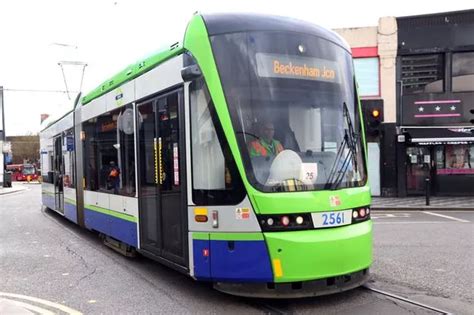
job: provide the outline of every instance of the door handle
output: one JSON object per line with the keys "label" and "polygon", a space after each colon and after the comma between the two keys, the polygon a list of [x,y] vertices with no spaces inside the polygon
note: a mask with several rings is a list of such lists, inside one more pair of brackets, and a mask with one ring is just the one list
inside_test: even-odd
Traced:
{"label": "door handle", "polygon": [[162,141],[160,136],[158,139],[154,137],[154,149],[155,179],[155,184],[160,184],[160,186],[163,182],[163,178],[162,157]]}
{"label": "door handle", "polygon": [[159,166],[159,183],[160,185],[163,184],[163,167],[162,150],[162,139],[160,136],[158,139],[158,148]]}

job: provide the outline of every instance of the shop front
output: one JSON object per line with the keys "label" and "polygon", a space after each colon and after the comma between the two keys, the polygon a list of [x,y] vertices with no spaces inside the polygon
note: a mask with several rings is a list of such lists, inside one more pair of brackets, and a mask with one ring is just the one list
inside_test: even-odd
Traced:
{"label": "shop front", "polygon": [[432,195],[443,196],[470,196],[474,195],[474,128],[423,128],[409,129],[403,129],[403,133],[407,139],[405,148],[406,156],[406,195],[418,195],[425,194],[428,188]]}

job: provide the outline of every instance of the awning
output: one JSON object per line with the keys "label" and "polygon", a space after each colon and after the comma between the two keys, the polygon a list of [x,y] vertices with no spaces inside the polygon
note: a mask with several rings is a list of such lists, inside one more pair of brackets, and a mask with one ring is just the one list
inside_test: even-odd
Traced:
{"label": "awning", "polygon": [[463,144],[474,143],[474,127],[434,128],[428,128],[402,128],[403,135],[406,135],[407,142],[417,144],[424,145],[447,144]]}

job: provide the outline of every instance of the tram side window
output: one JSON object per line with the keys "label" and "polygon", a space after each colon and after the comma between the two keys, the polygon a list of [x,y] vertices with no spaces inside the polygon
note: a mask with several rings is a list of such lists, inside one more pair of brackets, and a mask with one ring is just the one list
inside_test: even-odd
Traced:
{"label": "tram side window", "polygon": [[214,205],[237,204],[244,198],[245,193],[243,185],[229,147],[219,123],[217,117],[216,113],[203,79],[201,78],[190,85],[190,97],[192,152],[192,171],[193,193],[193,200],[196,205]]}
{"label": "tram side window", "polygon": [[128,196],[135,196],[135,167],[133,110],[130,104],[120,109],[109,112],[83,123],[83,129],[84,135],[82,138],[83,142],[84,162],[85,189],[88,190]]}

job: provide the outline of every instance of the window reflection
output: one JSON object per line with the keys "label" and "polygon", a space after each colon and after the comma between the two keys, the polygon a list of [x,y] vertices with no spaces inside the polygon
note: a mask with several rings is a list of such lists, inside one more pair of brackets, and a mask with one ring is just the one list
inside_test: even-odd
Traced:
{"label": "window reflection", "polygon": [[453,54],[452,61],[452,90],[455,92],[470,91],[474,91],[474,52],[465,52],[463,53],[457,53]]}

